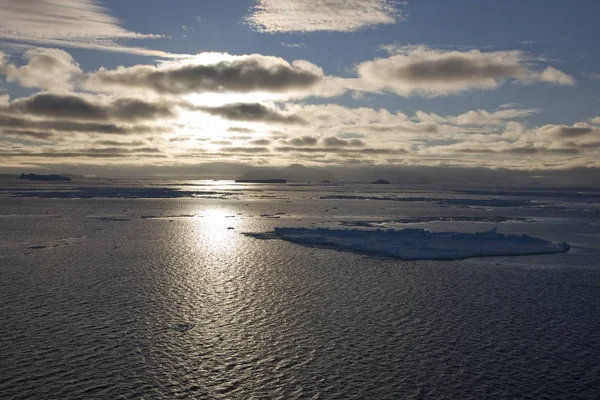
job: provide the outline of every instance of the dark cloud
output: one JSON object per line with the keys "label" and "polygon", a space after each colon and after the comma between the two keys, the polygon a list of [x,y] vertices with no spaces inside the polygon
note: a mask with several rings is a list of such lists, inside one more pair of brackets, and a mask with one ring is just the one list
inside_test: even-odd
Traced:
{"label": "dark cloud", "polygon": [[486,60],[475,60],[471,57],[461,54],[452,54],[445,57],[434,60],[430,60],[416,61],[396,68],[386,72],[393,78],[415,82],[439,82],[472,80],[480,80],[520,76],[523,72],[523,66],[512,63],[501,63],[492,59]]}
{"label": "dark cloud", "polygon": [[293,145],[294,146],[302,147],[303,146],[313,146],[317,144],[318,140],[316,137],[310,136],[301,136],[303,137],[293,138],[287,141],[289,143]]}
{"label": "dark cloud", "polygon": [[141,133],[146,133],[161,132],[165,131],[163,128],[157,127],[137,125],[131,126],[122,126],[110,123],[79,122],[71,121],[49,120],[40,121],[29,118],[25,118],[2,115],[0,115],[0,131],[9,131],[16,135],[16,131],[34,132],[67,132],[71,133],[75,132],[123,135]]}
{"label": "dark cloud", "polygon": [[221,148],[222,153],[223,152],[234,153],[249,153],[253,154],[260,153],[268,153],[270,152],[269,148],[265,147],[225,147]]}
{"label": "dark cloud", "polygon": [[257,140],[252,140],[247,143],[253,145],[258,146],[266,146],[270,144],[271,144],[271,140],[267,139],[255,139]]}
{"label": "dark cloud", "polygon": [[178,95],[191,93],[214,92],[253,92],[257,91],[280,92],[308,88],[319,82],[322,78],[322,73],[313,65],[310,69],[302,68],[298,63],[290,64],[281,58],[254,55],[208,65],[186,64],[167,67],[158,67],[143,65],[109,71],[102,69],[90,75],[87,82],[88,87],[101,91],[107,88],[135,88],[152,90],[156,93]]}
{"label": "dark cloud", "polygon": [[598,134],[600,137],[600,128],[584,127],[573,127],[557,125],[547,125],[540,128],[540,132],[545,134],[555,139],[569,139],[578,138],[594,133]]}
{"label": "dark cloud", "polygon": [[94,144],[99,145],[105,146],[122,147],[129,147],[140,146],[144,145],[144,142],[140,141],[123,142],[119,141],[109,140],[98,140],[100,141],[95,141]]}
{"label": "dark cloud", "polygon": [[235,103],[217,107],[194,107],[193,110],[200,111],[226,119],[230,120],[252,122],[264,122],[286,124],[306,124],[305,120],[295,115],[287,115],[258,103]]}
{"label": "dark cloud", "polygon": [[27,98],[13,100],[8,110],[39,116],[82,120],[103,121],[114,119],[125,121],[150,120],[161,118],[171,118],[176,116],[172,105],[164,104],[157,102],[151,103],[136,99],[121,98],[105,104],[95,103],[80,95],[63,95],[48,93],[40,93]]}
{"label": "dark cloud", "polygon": [[324,146],[329,147],[361,147],[366,146],[364,142],[358,139],[341,139],[334,136],[322,138],[322,142]]}
{"label": "dark cloud", "polygon": [[391,149],[369,148],[354,149],[329,147],[303,147],[281,146],[274,149],[278,152],[287,153],[291,153],[295,152],[300,153],[321,153],[344,154],[353,155],[355,156],[368,155],[403,154],[408,152],[404,149]]}
{"label": "dark cloud", "polygon": [[67,159],[72,158],[119,158],[132,157],[134,154],[142,157],[161,158],[167,157],[166,155],[160,154],[158,150],[154,151],[125,151],[122,149],[106,148],[108,149],[86,149],[78,151],[66,151],[58,152],[54,151],[26,152],[4,152],[0,153],[0,158],[20,158],[24,157],[31,158],[63,158]]}
{"label": "dark cloud", "polygon": [[22,130],[23,131],[15,130],[1,130],[2,135],[11,136],[17,136],[41,140],[49,140],[55,137],[54,133],[34,131]]}
{"label": "dark cloud", "polygon": [[438,133],[438,125],[433,123],[406,123],[408,124],[388,125],[378,125],[374,124],[355,127],[365,129],[371,132],[378,133],[396,132],[415,133]]}
{"label": "dark cloud", "polygon": [[227,132],[238,133],[253,133],[255,132],[253,129],[240,127],[231,127],[227,129]]}
{"label": "dark cloud", "polygon": [[551,148],[527,146],[513,146],[499,149],[481,148],[463,148],[455,150],[460,153],[481,154],[491,154],[496,153],[518,155],[552,154],[562,154],[566,155],[579,154],[581,150],[574,148]]}

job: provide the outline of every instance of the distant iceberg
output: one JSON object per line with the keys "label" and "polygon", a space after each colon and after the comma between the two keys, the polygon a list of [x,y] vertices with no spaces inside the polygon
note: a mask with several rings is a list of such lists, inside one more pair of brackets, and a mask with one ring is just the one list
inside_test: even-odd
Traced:
{"label": "distant iceberg", "polygon": [[274,234],[281,239],[301,244],[323,246],[409,260],[448,260],[474,257],[527,255],[566,252],[571,248],[566,242],[556,243],[526,235],[509,235],[498,233],[495,227],[487,232],[470,233],[448,232],[433,232],[423,229],[383,230],[365,230],[351,229],[347,230],[295,228],[275,228]]}

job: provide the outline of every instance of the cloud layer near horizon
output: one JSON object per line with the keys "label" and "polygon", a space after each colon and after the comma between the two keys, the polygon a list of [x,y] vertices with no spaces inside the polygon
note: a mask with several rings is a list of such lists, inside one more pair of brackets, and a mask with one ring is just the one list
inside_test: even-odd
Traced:
{"label": "cloud layer near horizon", "polygon": [[103,157],[107,162],[137,164],[148,158],[166,165],[224,160],[258,164],[301,162],[316,164],[413,165],[437,165],[444,161],[474,166],[563,168],[577,166],[599,166],[600,138],[599,118],[594,116],[573,125],[550,124],[537,127],[528,125],[525,120],[544,111],[505,103],[494,110],[476,109],[453,115],[441,115],[421,109],[409,115],[383,108],[351,107],[333,103],[311,104],[301,100],[313,97],[330,98],[351,90],[377,94],[385,92],[406,96],[448,96],[468,90],[490,90],[512,81],[520,85],[545,84],[572,86],[576,82],[571,76],[519,52],[442,51],[422,47],[411,49],[379,59],[362,62],[355,67],[358,76],[349,78],[326,75],[320,67],[305,60],[286,61],[282,58],[257,54],[202,53],[190,59],[86,72],[64,49],[30,49],[20,65],[0,54],[0,72],[12,83],[43,91],[11,100],[7,95],[0,96],[0,164],[51,162],[66,157],[86,164]]}

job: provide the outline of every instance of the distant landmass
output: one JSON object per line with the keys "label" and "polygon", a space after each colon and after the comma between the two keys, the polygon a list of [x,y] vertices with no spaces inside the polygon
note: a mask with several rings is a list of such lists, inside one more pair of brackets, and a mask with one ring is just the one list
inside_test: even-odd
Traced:
{"label": "distant landmass", "polygon": [[238,179],[234,181],[237,183],[265,183],[274,184],[283,183],[287,183],[287,179]]}
{"label": "distant landmass", "polygon": [[370,183],[375,184],[390,184],[390,182],[386,180],[382,179],[377,179],[377,180]]}
{"label": "distant landmass", "polygon": [[248,171],[236,180],[237,182],[248,181],[283,180],[297,182],[309,182],[336,181],[335,176],[329,171],[320,168],[308,167],[298,164],[293,164],[284,168],[271,168],[267,167],[261,168],[255,168]]}
{"label": "distant landmass", "polygon": [[71,181],[71,178],[67,176],[54,174],[45,175],[33,174],[21,174],[19,178],[20,179],[24,179],[38,181]]}

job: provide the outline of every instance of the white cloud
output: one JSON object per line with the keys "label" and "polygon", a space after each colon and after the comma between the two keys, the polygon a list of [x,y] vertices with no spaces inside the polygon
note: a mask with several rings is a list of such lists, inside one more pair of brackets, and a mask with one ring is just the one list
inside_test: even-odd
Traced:
{"label": "white cloud", "polygon": [[292,48],[304,48],[305,46],[305,44],[300,42],[301,43],[293,43],[281,42],[281,45],[285,47]]}
{"label": "white cloud", "polygon": [[564,85],[571,86],[575,84],[576,80],[572,76],[561,71],[555,68],[550,66],[545,69],[539,76],[539,80],[545,82],[552,83],[558,85]]}
{"label": "white cloud", "polygon": [[111,15],[105,7],[100,6],[98,1],[94,0],[38,0],[34,1],[12,0],[0,0],[0,30],[1,34],[13,33],[18,35],[39,37],[68,39],[76,36],[94,38],[102,37],[143,38],[149,36],[128,31],[119,26],[119,21]]}
{"label": "white cloud", "polygon": [[72,79],[82,73],[78,63],[74,61],[70,54],[60,49],[54,49],[39,48],[26,51],[23,57],[28,61],[25,65],[18,67],[14,65],[10,64],[0,68],[0,73],[5,73],[9,82],[18,82],[21,86],[29,88],[60,89],[70,89],[72,86]]}
{"label": "white cloud", "polygon": [[507,120],[526,117],[540,112],[540,109],[503,109],[498,111],[490,112],[480,109],[476,110],[471,110],[463,114],[461,114],[455,117],[450,117],[446,120],[460,126],[477,125],[482,126],[501,125]]}
{"label": "white cloud", "polygon": [[251,13],[246,19],[254,29],[265,32],[299,32],[322,31],[333,31],[350,32],[369,27],[385,24],[392,24],[403,19],[402,11],[398,2],[389,0],[299,0],[289,1],[267,0],[256,0],[256,5],[252,8]]}
{"label": "white cloud", "polygon": [[98,0],[0,0],[0,40],[5,40],[23,43],[34,43],[52,46],[86,48],[104,51],[120,52],[159,57],[177,57],[166,52],[155,51],[142,48],[126,46],[116,40],[133,39],[149,39],[161,37],[161,35],[139,33],[130,31],[122,27],[119,20],[110,14],[109,10],[101,5]]}

